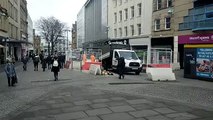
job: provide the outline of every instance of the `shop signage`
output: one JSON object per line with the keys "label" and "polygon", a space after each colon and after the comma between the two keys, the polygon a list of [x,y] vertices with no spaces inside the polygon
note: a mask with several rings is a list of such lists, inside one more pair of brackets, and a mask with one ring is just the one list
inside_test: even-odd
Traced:
{"label": "shop signage", "polygon": [[178,36],[178,43],[180,44],[195,43],[213,43],[213,34],[203,34],[199,35],[190,35]]}
{"label": "shop signage", "polygon": [[197,57],[196,64],[197,62],[196,67],[196,75],[199,77],[208,78],[212,78],[213,80],[213,48],[197,48]]}

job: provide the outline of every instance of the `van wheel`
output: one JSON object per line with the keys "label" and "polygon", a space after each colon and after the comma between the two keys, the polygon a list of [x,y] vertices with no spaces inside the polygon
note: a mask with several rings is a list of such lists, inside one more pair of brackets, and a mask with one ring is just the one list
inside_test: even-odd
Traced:
{"label": "van wheel", "polygon": [[140,71],[136,71],[135,74],[138,75],[140,74]]}

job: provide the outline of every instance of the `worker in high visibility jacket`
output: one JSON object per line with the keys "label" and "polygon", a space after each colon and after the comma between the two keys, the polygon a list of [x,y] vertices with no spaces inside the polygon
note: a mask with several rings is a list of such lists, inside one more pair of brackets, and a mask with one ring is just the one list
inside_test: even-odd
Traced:
{"label": "worker in high visibility jacket", "polygon": [[90,54],[92,55],[90,56],[91,62],[95,62],[96,58],[95,58],[94,54]]}
{"label": "worker in high visibility jacket", "polygon": [[87,59],[85,52],[82,57],[83,61],[83,65],[86,63]]}

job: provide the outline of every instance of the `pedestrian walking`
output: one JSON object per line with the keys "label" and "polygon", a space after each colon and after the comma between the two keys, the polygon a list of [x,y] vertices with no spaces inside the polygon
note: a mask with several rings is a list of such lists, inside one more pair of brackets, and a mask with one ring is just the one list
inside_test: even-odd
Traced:
{"label": "pedestrian walking", "polygon": [[51,69],[52,62],[52,58],[49,54],[46,60],[48,65],[48,69]]}
{"label": "pedestrian walking", "polygon": [[51,70],[54,74],[54,79],[55,81],[58,80],[58,73],[60,70],[60,63],[59,65],[58,57],[55,56],[52,64],[52,69]]}
{"label": "pedestrian walking", "polygon": [[27,67],[28,57],[27,56],[23,56],[22,60],[23,66],[23,71],[27,71]]}
{"label": "pedestrian walking", "polygon": [[45,55],[44,59],[43,57],[42,66],[43,71],[44,73],[47,66],[47,57]]}
{"label": "pedestrian walking", "polygon": [[37,54],[34,58],[33,63],[34,61],[34,71],[38,71],[39,58],[39,56]]}
{"label": "pedestrian walking", "polygon": [[59,65],[60,63],[60,68],[63,69],[63,56],[60,54],[58,57]]}
{"label": "pedestrian walking", "polygon": [[7,60],[7,64],[6,64],[4,69],[8,79],[8,86],[14,86],[15,83],[17,83],[17,78],[14,63],[13,65],[12,60],[8,59]]}
{"label": "pedestrian walking", "polygon": [[124,57],[119,57],[118,60],[117,70],[119,75],[119,79],[121,79],[121,77],[124,79],[125,63],[125,61]]}

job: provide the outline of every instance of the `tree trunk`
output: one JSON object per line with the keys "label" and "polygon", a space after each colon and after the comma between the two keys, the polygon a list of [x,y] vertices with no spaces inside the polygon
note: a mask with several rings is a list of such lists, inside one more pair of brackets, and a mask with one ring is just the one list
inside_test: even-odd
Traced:
{"label": "tree trunk", "polygon": [[50,42],[48,42],[48,57],[50,54]]}
{"label": "tree trunk", "polygon": [[52,43],[51,48],[51,53],[53,56],[54,52],[54,42],[52,40],[51,45]]}

